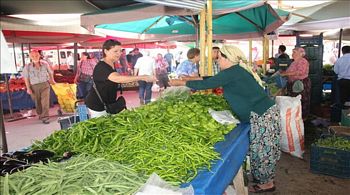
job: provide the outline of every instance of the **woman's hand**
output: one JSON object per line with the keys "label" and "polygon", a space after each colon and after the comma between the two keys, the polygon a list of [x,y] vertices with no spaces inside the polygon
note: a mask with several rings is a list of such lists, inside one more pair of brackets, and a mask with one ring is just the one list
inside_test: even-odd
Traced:
{"label": "woman's hand", "polygon": [[31,89],[29,88],[27,88],[27,94],[31,95],[33,93]]}
{"label": "woman's hand", "polygon": [[175,79],[171,79],[169,82],[170,85],[173,86],[185,86],[186,85],[186,81],[185,80]]}

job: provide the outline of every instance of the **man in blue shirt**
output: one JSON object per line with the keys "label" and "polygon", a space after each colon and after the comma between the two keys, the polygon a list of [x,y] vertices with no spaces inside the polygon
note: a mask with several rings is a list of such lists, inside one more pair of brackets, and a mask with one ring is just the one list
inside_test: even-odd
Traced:
{"label": "man in blue shirt", "polygon": [[349,100],[350,96],[350,46],[343,46],[342,49],[343,56],[339,58],[336,62],[334,66],[334,71],[337,75],[338,76],[338,80],[340,96],[341,105],[344,106],[344,103]]}
{"label": "man in blue shirt", "polygon": [[171,54],[168,48],[167,51],[167,52],[164,56],[164,57],[166,60],[168,64],[169,65],[167,69],[168,73],[174,71],[172,64],[172,62],[174,59],[174,57],[172,53]]}
{"label": "man in blue shirt", "polygon": [[197,48],[192,48],[187,52],[187,56],[188,60],[186,60],[179,65],[176,70],[176,73],[178,77],[198,77],[198,72],[197,65],[196,65],[200,60],[200,50]]}

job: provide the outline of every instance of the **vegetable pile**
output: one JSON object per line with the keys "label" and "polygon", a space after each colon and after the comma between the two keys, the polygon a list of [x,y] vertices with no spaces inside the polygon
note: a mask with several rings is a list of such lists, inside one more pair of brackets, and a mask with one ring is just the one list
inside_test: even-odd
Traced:
{"label": "vegetable pile", "polygon": [[155,172],[166,181],[175,185],[188,182],[196,176],[198,168],[208,168],[210,171],[211,160],[220,159],[219,153],[216,152],[213,147],[215,143],[224,140],[224,135],[233,129],[235,125],[222,125],[214,120],[208,112],[208,107],[217,110],[225,110],[229,109],[227,102],[221,97],[213,95],[194,95],[181,99],[171,96],[139,108],[135,110],[127,110],[115,115],[104,117],[96,118],[76,124],[66,131],[57,131],[42,142],[37,142],[33,145],[33,149],[45,149],[54,151],[57,155],[61,156],[64,152],[69,151],[77,153],[86,153],[94,156],[116,161],[122,164],[126,164],[131,165],[138,173],[149,175]]}
{"label": "vegetable pile", "polygon": [[146,182],[147,177],[138,174],[129,167],[113,162],[108,161],[102,158],[94,158],[81,155],[62,163],[49,162],[48,164],[36,164],[22,172],[9,175],[8,174],[2,179],[1,192],[3,195],[16,194],[43,194],[47,195],[56,194],[133,194]]}
{"label": "vegetable pile", "polygon": [[343,150],[350,151],[350,140],[343,137],[332,136],[324,139],[319,139],[315,144],[318,146],[332,148]]}

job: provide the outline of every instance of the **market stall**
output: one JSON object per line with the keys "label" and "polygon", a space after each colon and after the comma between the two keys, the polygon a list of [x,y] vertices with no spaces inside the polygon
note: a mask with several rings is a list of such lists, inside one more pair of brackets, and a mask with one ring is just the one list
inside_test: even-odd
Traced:
{"label": "market stall", "polygon": [[195,194],[223,194],[226,188],[232,181],[242,164],[248,151],[249,145],[249,136],[250,124],[241,124],[234,129],[228,134],[226,136],[224,141],[220,142],[215,145],[216,150],[221,154],[221,160],[216,161],[212,167],[211,171],[199,171],[197,177],[193,179],[190,183],[182,185],[185,186],[192,185],[195,191]]}
{"label": "market stall", "polygon": [[[195,194],[218,194],[223,193],[238,171],[247,153],[249,144],[248,133],[250,128],[249,124],[240,124],[235,128],[236,124],[221,124],[214,120],[206,109],[211,108],[218,110],[227,109],[227,104],[222,97],[213,95],[202,95],[196,94],[183,98],[163,97],[159,100],[149,105],[107,117],[101,117],[78,123],[66,130],[61,130],[54,133],[41,142],[34,142],[29,152],[48,150],[54,152],[53,160],[59,159],[68,151],[72,151],[75,155],[84,154],[98,159],[102,158],[112,162],[117,162],[130,167],[136,172],[148,177],[154,172],[171,185],[185,188],[188,184],[193,186]],[[10,183],[27,171],[23,171],[9,176]],[[81,162],[82,167],[91,164]],[[67,186],[67,190],[78,191]],[[69,178],[71,173],[63,173]],[[187,115],[180,116],[182,112]],[[199,117],[194,117],[197,113]]]}

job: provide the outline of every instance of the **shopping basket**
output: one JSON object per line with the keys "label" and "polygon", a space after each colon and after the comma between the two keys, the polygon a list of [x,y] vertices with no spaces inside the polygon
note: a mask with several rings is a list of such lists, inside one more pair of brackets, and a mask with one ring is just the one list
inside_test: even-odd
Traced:
{"label": "shopping basket", "polygon": [[77,102],[76,93],[76,84],[62,83],[58,83],[51,85],[53,90],[55,93],[57,97],[59,105],[60,105],[60,109],[58,110],[58,114],[61,115],[62,115],[62,110],[65,112],[70,113],[74,113],[75,111],[75,103]]}

